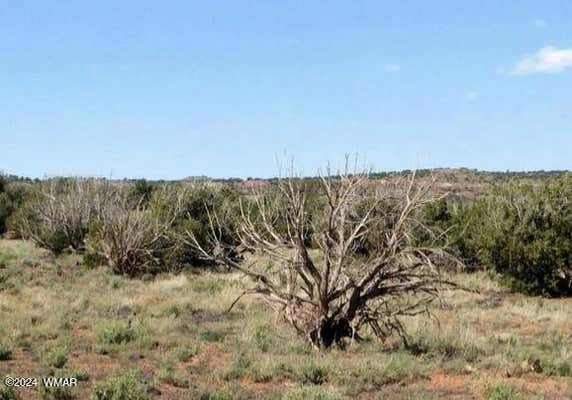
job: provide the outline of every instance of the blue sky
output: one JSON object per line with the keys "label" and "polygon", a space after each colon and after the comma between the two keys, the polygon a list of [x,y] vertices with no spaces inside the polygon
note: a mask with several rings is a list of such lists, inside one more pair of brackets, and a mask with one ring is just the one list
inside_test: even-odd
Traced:
{"label": "blue sky", "polygon": [[194,175],[221,177],[273,176],[277,174],[276,159],[289,154],[304,173],[311,174],[328,161],[340,161],[346,152],[356,153],[376,170],[461,166],[491,170],[572,169],[572,1],[552,1],[261,1],[30,1],[0,3],[0,171],[28,176],[61,175],[88,175],[122,177],[177,178]]}

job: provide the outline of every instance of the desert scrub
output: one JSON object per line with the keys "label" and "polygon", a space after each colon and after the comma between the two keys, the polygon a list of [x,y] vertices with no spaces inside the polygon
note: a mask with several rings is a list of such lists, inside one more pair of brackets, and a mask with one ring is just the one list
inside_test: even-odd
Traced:
{"label": "desert scrub", "polygon": [[503,384],[497,384],[490,389],[488,395],[488,400],[515,400],[523,398],[518,391],[514,387]]}
{"label": "desert scrub", "polygon": [[198,336],[201,340],[209,342],[223,342],[225,338],[226,334],[224,332],[217,330],[203,330],[198,333]]}
{"label": "desert scrub", "polygon": [[263,352],[268,352],[272,344],[272,337],[270,333],[270,329],[267,326],[263,325],[257,327],[252,339],[253,342],[259,351]]}
{"label": "desert scrub", "polygon": [[190,359],[199,354],[201,350],[201,346],[197,344],[192,344],[194,345],[180,346],[174,350],[175,354],[175,355],[178,361],[183,362],[189,361]]}
{"label": "desert scrub", "polygon": [[5,361],[10,359],[12,355],[12,349],[10,345],[8,343],[4,342],[0,342],[0,361]]}
{"label": "desert scrub", "polygon": [[42,400],[72,400],[76,398],[72,391],[71,387],[55,386],[48,386],[40,385],[38,392]]}
{"label": "desert scrub", "polygon": [[77,379],[78,382],[84,382],[89,381],[90,377],[89,373],[87,370],[83,369],[79,369],[77,370],[68,371],[70,372],[65,376],[69,376]]}
{"label": "desert scrub", "polygon": [[568,174],[560,178],[544,181],[539,187],[531,184],[513,183],[502,186],[486,196],[465,207],[460,207],[456,217],[458,227],[465,227],[456,242],[462,256],[470,262],[491,267],[503,276],[503,281],[515,290],[530,294],[550,296],[568,296],[572,294],[572,268],[570,262],[572,254],[572,204],[572,174]]}
{"label": "desert scrub", "polygon": [[55,347],[47,350],[44,355],[43,360],[44,364],[48,366],[58,368],[62,368],[66,364],[67,360],[66,349],[62,347]]}
{"label": "desert scrub", "polygon": [[337,393],[318,386],[306,386],[289,392],[282,397],[283,400],[341,400],[342,396]]}
{"label": "desert scrub", "polygon": [[184,388],[188,388],[189,384],[188,380],[185,377],[178,373],[172,360],[167,360],[162,362],[159,368],[155,373],[154,377],[156,381],[168,384],[175,387]]}
{"label": "desert scrub", "polygon": [[147,393],[146,387],[138,378],[136,372],[132,371],[114,376],[102,383],[95,385],[91,395],[90,400],[147,400],[149,397]]}
{"label": "desert scrub", "polygon": [[351,396],[364,392],[375,390],[387,384],[394,384],[413,380],[423,376],[424,368],[416,357],[404,352],[396,352],[384,360],[379,360],[381,356],[374,359],[361,362],[358,365],[349,367],[343,366],[337,370],[335,375],[336,383],[346,387],[346,392]]}
{"label": "desert scrub", "polygon": [[303,384],[321,385],[327,382],[331,371],[325,366],[319,365],[312,360],[305,360],[303,361],[288,363],[283,362],[276,365],[273,369],[273,375],[292,378]]}
{"label": "desert scrub", "polygon": [[253,364],[253,359],[251,355],[243,352],[240,352],[235,358],[229,368],[224,374],[223,378],[228,381],[238,379],[244,376],[248,375],[249,371]]}
{"label": "desert scrub", "polygon": [[434,357],[440,357],[445,360],[460,359],[469,362],[475,362],[485,351],[477,342],[476,338],[465,328],[459,327],[446,331],[436,330],[436,331],[424,329],[417,331],[411,339],[406,348],[416,354],[422,353],[430,355]]}
{"label": "desert scrub", "polygon": [[193,291],[199,293],[203,293],[211,295],[215,295],[221,292],[222,290],[228,282],[223,279],[210,277],[207,279],[202,279],[194,281],[192,285]]}
{"label": "desert scrub", "polygon": [[0,400],[21,400],[21,398],[19,394],[14,388],[5,386],[6,385],[1,384],[0,387]]}
{"label": "desert scrub", "polygon": [[134,340],[136,336],[135,331],[130,322],[126,323],[115,321],[112,322],[108,322],[100,326],[98,330],[98,339],[101,344],[109,345],[116,344],[121,344],[128,343]]}
{"label": "desert scrub", "polygon": [[239,398],[233,395],[228,392],[219,390],[215,391],[204,390],[192,389],[189,393],[188,400],[235,400]]}

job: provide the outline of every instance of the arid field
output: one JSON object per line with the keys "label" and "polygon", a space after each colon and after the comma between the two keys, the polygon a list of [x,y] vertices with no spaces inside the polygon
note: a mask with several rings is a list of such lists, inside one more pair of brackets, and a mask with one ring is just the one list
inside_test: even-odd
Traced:
{"label": "arid field", "polygon": [[0,13],[0,400],[572,400],[572,0],[530,1],[228,1],[29,1],[2,1]]}
{"label": "arid field", "polygon": [[436,320],[420,316],[406,320],[414,342],[407,350],[396,340],[383,343],[368,339],[348,345],[346,349],[314,350],[291,329],[261,305],[255,296],[246,296],[229,312],[225,311],[248,283],[236,273],[189,272],[134,279],[113,275],[106,267],[90,268],[83,264],[82,256],[70,254],[57,257],[25,241],[3,239],[0,243],[0,375],[37,377],[58,376],[77,377],[79,385],[71,389],[22,388],[17,390],[22,399],[87,399],[95,391],[113,385],[131,385],[132,399],[395,399],[570,399],[572,394],[572,299],[550,299],[510,293],[499,285],[495,277],[483,272],[454,274],[451,278],[473,291],[456,291],[444,294],[445,302],[433,310]]}

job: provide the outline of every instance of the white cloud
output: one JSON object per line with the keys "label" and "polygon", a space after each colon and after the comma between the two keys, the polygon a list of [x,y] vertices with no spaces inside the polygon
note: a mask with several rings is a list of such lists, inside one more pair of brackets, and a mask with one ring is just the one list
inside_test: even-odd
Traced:
{"label": "white cloud", "polygon": [[388,72],[396,72],[400,71],[401,68],[399,64],[395,64],[391,63],[393,64],[386,64],[385,67],[385,71]]}
{"label": "white cloud", "polygon": [[547,21],[546,21],[542,19],[535,19],[534,21],[534,25],[538,28],[546,28],[548,25]]}
{"label": "white cloud", "polygon": [[476,100],[479,96],[479,93],[476,91],[468,91],[465,95],[465,99],[468,101],[472,101]]}
{"label": "white cloud", "polygon": [[538,73],[551,73],[560,72],[567,68],[572,68],[572,49],[559,49],[555,47],[549,46],[543,48],[536,53],[526,56],[515,64],[510,72],[515,75],[526,75]]}

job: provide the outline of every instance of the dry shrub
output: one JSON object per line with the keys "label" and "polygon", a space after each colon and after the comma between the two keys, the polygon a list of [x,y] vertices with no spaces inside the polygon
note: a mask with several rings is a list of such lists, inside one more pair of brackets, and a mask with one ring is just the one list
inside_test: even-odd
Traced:
{"label": "dry shrub", "polygon": [[[275,190],[259,194],[249,203],[242,202],[241,221],[237,232],[242,248],[262,253],[274,261],[263,271],[255,265],[243,265],[228,257],[228,247],[220,233],[220,224],[215,212],[210,217],[212,248],[205,249],[192,232],[188,232],[189,239],[206,259],[214,260],[241,271],[253,279],[255,285],[246,292],[256,294],[281,315],[312,344],[318,347],[328,347],[347,338],[360,339],[360,332],[366,328],[382,339],[393,333],[398,333],[405,341],[407,337],[401,318],[429,312],[428,305],[439,298],[442,290],[456,286],[440,276],[439,264],[448,255],[442,247],[422,247],[416,244],[414,233],[421,229],[429,230],[420,223],[419,212],[426,203],[432,201],[429,186],[416,184],[413,178],[396,184],[394,188],[381,190],[370,181],[368,173],[351,172],[346,161],[346,169],[341,173],[333,175],[329,170],[320,180],[317,188],[313,185],[324,205],[314,210],[313,215],[308,214],[308,181],[296,178],[280,179]],[[318,247],[318,252],[311,249],[312,244]]]}
{"label": "dry shrub", "polygon": [[107,199],[113,192],[113,188],[105,180],[75,178],[71,179],[58,178],[41,182],[34,186],[28,199],[17,211],[12,220],[12,227],[17,230],[21,237],[31,240],[40,246],[59,253],[67,249],[80,250],[84,248],[84,239],[90,223],[100,218],[102,210]]}

